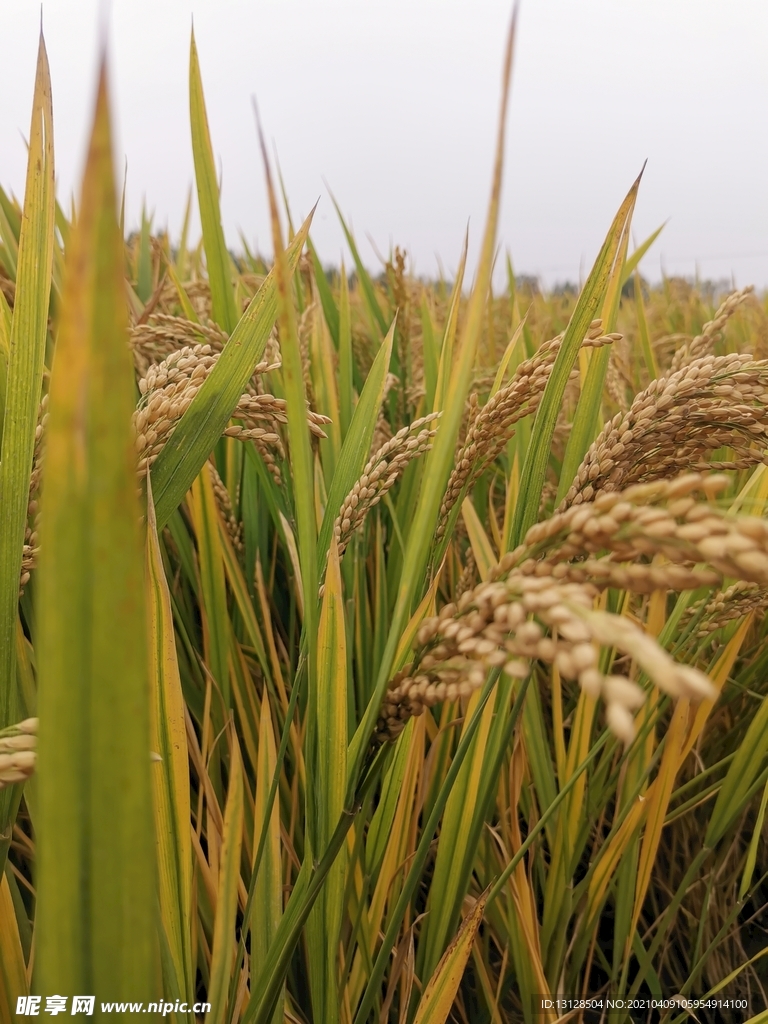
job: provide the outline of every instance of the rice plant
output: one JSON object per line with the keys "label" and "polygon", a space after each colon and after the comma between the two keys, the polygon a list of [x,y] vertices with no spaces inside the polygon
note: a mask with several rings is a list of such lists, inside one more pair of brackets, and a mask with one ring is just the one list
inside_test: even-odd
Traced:
{"label": "rice plant", "polygon": [[191,128],[202,241],[154,235],[149,222],[124,241],[112,159],[109,97],[102,68],[76,220],[55,203],[51,81],[41,38],[23,203],[0,190],[0,861],[0,1021],[54,997],[95,996],[94,1017],[141,1012],[221,1024],[596,1020],[607,998],[626,1001],[610,1020],[767,1021],[765,808],[768,801],[768,522],[768,305],[749,288],[725,296],[675,279],[650,288],[637,268],[658,232],[630,254],[631,220],[641,178],[630,186],[580,293],[543,294],[519,283],[508,258],[506,293],[491,292],[514,31],[507,45],[491,196],[475,281],[465,282],[466,246],[453,281],[417,281],[397,248],[376,278],[367,271],[339,208],[354,270],[326,271],[311,241],[311,215],[298,227],[280,210],[265,153],[275,259],[225,247],[200,65],[192,39],[189,78]]}

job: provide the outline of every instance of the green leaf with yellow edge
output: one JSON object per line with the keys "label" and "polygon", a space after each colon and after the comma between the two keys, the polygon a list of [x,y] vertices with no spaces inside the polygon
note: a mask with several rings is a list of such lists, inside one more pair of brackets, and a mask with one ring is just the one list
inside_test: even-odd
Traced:
{"label": "green leaf with yellow edge", "polygon": [[432,409],[434,405],[438,371],[439,357],[438,347],[435,335],[436,334],[426,290],[422,294],[420,315],[422,330],[422,342],[424,369],[425,405],[427,409]]}
{"label": "green leaf with yellow edge", "polygon": [[508,368],[516,368],[523,359],[524,355],[524,341],[523,334],[529,311],[528,310],[520,320],[512,335],[501,360],[490,391],[489,398],[496,394],[501,387]]}
{"label": "green leaf with yellow edge", "polygon": [[546,385],[536,416],[530,442],[521,474],[520,487],[514,516],[510,548],[517,546],[532,525],[536,522],[556,424],[568,379],[588,328],[602,304],[623,235],[634,208],[641,172],[621,205],[584,287],[571,317]]}
{"label": "green leaf with yellow edge", "polygon": [[[246,310],[214,366],[163,448],[152,468],[152,484],[155,501],[158,530],[162,529],[181,501],[224,431],[263,353],[277,314],[276,280],[273,268]],[[286,256],[287,269],[292,273],[296,268],[311,222],[311,213],[290,246]]]}
{"label": "green leaf with yellow edge", "polygon": [[[283,250],[280,223],[264,143],[259,129],[267,181],[275,257],[274,274],[278,324],[280,329],[282,362],[281,375],[285,395],[294,492],[294,512],[296,520],[299,558],[304,596],[305,623],[309,629],[315,625],[317,600],[315,551],[317,531],[314,510],[314,482],[312,448],[306,420],[307,399],[303,373],[303,363],[290,287],[291,268]],[[310,227],[307,221],[294,242]],[[310,644],[313,649],[315,640],[312,628]]]}
{"label": "green leaf with yellow edge", "polygon": [[[611,355],[612,345],[605,345],[600,348],[585,352],[584,356],[588,361],[588,368],[569,434],[560,474],[555,502],[556,509],[568,491],[586,452],[598,433],[605,380]],[[631,223],[632,207],[627,213],[617,252],[606,287],[601,313],[604,334],[614,331],[620,305],[622,273],[625,264]]]}
{"label": "green leaf with yellow edge", "polygon": [[[5,360],[5,380],[0,452],[0,502],[3,524],[0,533],[0,729],[18,720],[19,703],[15,673],[15,647],[22,555],[28,508],[30,482],[45,355],[54,239],[54,163],[51,82],[45,44],[40,34],[29,141],[23,216],[20,225],[14,311],[8,333],[7,303],[0,313],[3,323],[2,335],[9,339]],[[4,868],[12,825],[22,788],[16,785],[0,793],[0,875]]]}
{"label": "green leaf with yellow edge", "polygon": [[259,625],[241,567],[221,515],[217,515],[220,547],[227,582],[237,605],[250,644],[254,649],[265,678],[271,681],[271,670],[261,629]]}
{"label": "green leaf with yellow edge", "polygon": [[481,579],[485,579],[490,568],[497,563],[498,559],[488,536],[470,498],[465,498],[461,507],[461,512],[477,567]]}
{"label": "green leaf with yellow edge", "polygon": [[739,890],[739,899],[743,901],[750,888],[757,860],[758,849],[762,836],[766,810],[768,803],[768,780],[764,788],[748,849]]}
{"label": "green leaf with yellow edge", "polygon": [[[456,923],[454,908],[463,895],[468,879],[464,866],[472,852],[468,848],[473,818],[478,808],[483,773],[487,771],[486,754],[492,723],[497,714],[494,700],[486,704],[472,747],[451,791],[442,820],[428,905],[429,913],[422,927],[417,960],[417,973],[423,978],[431,975]],[[478,702],[479,690],[469,700],[465,716],[467,724]]]}
{"label": "green leaf with yellow edge", "polygon": [[15,1024],[18,997],[27,995],[29,991],[25,962],[19,932],[15,909],[7,877],[4,873],[0,878],[0,963],[0,1024]]}
{"label": "green leaf with yellow edge", "polygon": [[471,910],[462,923],[456,935],[446,950],[426,986],[418,1006],[413,1024],[443,1024],[447,1020],[454,1003],[477,932],[481,923],[490,888],[490,886],[475,902]]}
{"label": "green leaf with yellow edge", "polygon": [[252,971],[251,994],[250,999],[241,1018],[242,1024],[265,1024],[273,1019],[274,1013],[284,989],[284,980],[291,957],[308,915],[308,906],[314,905],[310,895],[312,868],[309,859],[305,857],[297,876],[289,899],[265,960],[260,964],[254,963]]}
{"label": "green leaf with yellow edge", "polygon": [[39,726],[35,987],[39,993],[92,994],[99,1000],[150,1000],[157,980],[156,899],[150,767],[150,726],[144,567],[134,432],[132,428],[135,388],[124,287],[124,253],[117,222],[106,67],[102,64],[78,219],[70,240],[57,342],[51,376],[45,488],[41,501],[41,552],[38,583],[37,665],[39,676]]}
{"label": "green leaf with yellow edge", "polygon": [[373,337],[382,336],[387,332],[387,323],[376,296],[374,284],[362,261],[353,236],[345,221],[335,197],[331,193],[331,199],[335,208],[354,261],[366,311],[370,322]]}
{"label": "green leaf with yellow edge", "polygon": [[18,254],[18,243],[20,236],[22,218],[19,210],[17,201],[8,196],[4,189],[0,186],[0,211],[8,227],[11,238],[17,243],[16,247],[14,250],[14,255]]}
{"label": "green leaf with yellow edge", "polygon": [[323,483],[332,481],[336,465],[341,449],[341,435],[339,409],[339,400],[336,363],[336,354],[326,321],[317,310],[314,315],[310,335],[310,364],[315,401],[315,409],[330,418],[330,423],[325,424],[326,439],[320,449],[323,473]]}
{"label": "green leaf with yellow edge", "polygon": [[315,281],[325,319],[336,349],[339,349],[340,325],[340,315],[330,286],[324,270],[312,242],[308,239],[307,245],[312,262]]}
{"label": "green leaf with yellow edge", "polygon": [[189,504],[197,542],[200,579],[200,614],[202,618],[205,662],[220,690],[225,708],[231,708],[229,664],[230,651],[229,638],[229,618],[225,580],[225,567],[219,528],[219,514],[211,476],[211,464],[206,462],[190,489]]}
{"label": "green leaf with yellow edge", "polygon": [[458,328],[458,319],[468,248],[468,235],[465,235],[464,241],[452,293],[445,327],[440,347],[440,355],[437,367],[437,377],[434,388],[434,400],[431,411],[444,408],[447,389],[451,374],[455,341]]}
{"label": "green leaf with yellow edge", "polygon": [[[350,744],[350,784],[356,779],[385,694],[400,634],[410,616],[414,600],[418,600],[418,591],[423,585],[442,498],[453,464],[456,445],[479,343],[486,316],[486,302],[490,285],[500,202],[506,119],[511,77],[515,30],[514,15],[507,42],[502,80],[502,92],[491,193],[476,280],[468,305],[456,355],[450,369],[439,429],[424,468],[419,499],[409,528],[395,600],[389,637],[377,674],[375,687],[362,720]],[[439,552],[433,566],[441,560]]]}
{"label": "green leaf with yellow edge", "polygon": [[[403,785],[407,770],[418,767],[413,763],[414,753],[424,746],[413,742],[414,725],[420,725],[420,718],[409,720],[395,743],[393,757],[383,777],[380,796],[373,813],[365,839],[365,859],[366,871],[374,877],[378,875],[388,847],[392,845],[402,846],[405,839],[405,822],[401,821],[401,827],[394,829],[393,825],[397,809],[405,796],[409,798],[410,787]],[[402,856],[394,859],[394,873],[402,862]],[[377,933],[380,922],[374,919]],[[371,903],[375,904],[375,896]]]}
{"label": "green leaf with yellow edge", "polygon": [[[163,930],[174,973],[173,986],[183,997],[195,991],[195,983],[191,946],[191,928],[192,856],[190,832],[190,800],[189,765],[185,721],[185,708],[178,666],[170,593],[166,579],[157,534],[151,492],[148,496],[148,521],[146,551],[146,573],[150,699],[150,747],[160,758],[151,768],[160,913],[160,926]],[[165,990],[171,992],[171,982],[164,979]],[[182,1015],[192,1024],[192,1013]]]}
{"label": "green leaf with yellow edge", "polygon": [[352,420],[354,403],[354,364],[352,348],[351,323],[348,282],[345,267],[342,260],[341,271],[339,309],[339,337],[338,341],[339,361],[338,381],[340,425],[342,439],[345,440]]}
{"label": "green leaf with yellow edge", "polygon": [[136,293],[143,304],[147,303],[153,292],[152,269],[152,256],[150,246],[151,218],[147,217],[146,208],[143,206],[136,264]]}
{"label": "green leaf with yellow edge", "polygon": [[[629,933],[635,933],[649,885],[677,773],[680,766],[680,755],[683,737],[687,724],[689,704],[688,700],[680,700],[675,707],[670,725],[667,730],[664,747],[657,777],[651,791],[645,794],[647,822],[642,841],[636,874],[634,905]],[[631,934],[626,939],[625,960],[630,956]]]}
{"label": "green leaf with yellow edge", "polygon": [[[315,780],[317,808],[316,854],[320,857],[328,846],[343,811],[346,786],[347,724],[347,645],[343,595],[337,543],[332,538],[318,629],[317,684],[311,693],[315,701],[309,712],[316,717],[317,757]],[[339,999],[337,979],[337,954],[342,917],[346,863],[344,847],[327,875],[326,882],[308,920],[310,984],[316,1019],[332,1024],[339,1020]]]}
{"label": "green leaf with yellow edge", "polygon": [[724,779],[703,840],[704,846],[711,848],[724,836],[733,823],[735,816],[741,812],[741,808],[748,791],[760,772],[768,749],[768,698],[765,698],[751,719],[746,734],[739,747]]}
{"label": "green leaf with yellow edge", "polygon": [[[273,802],[267,826],[267,837],[255,883],[254,904],[258,909],[251,926],[251,957],[254,964],[263,964],[277,931],[283,913],[280,819],[278,802]],[[259,730],[258,765],[256,780],[253,845],[254,853],[257,849],[266,814],[270,785],[276,766],[276,749],[268,696],[265,691],[262,700]],[[273,1017],[275,1024],[283,1020],[282,1003],[280,998]]]}
{"label": "green leaf with yellow edge", "polygon": [[631,256],[627,259],[624,265],[621,276],[621,288],[637,270],[639,263],[659,236],[667,222],[665,221],[639,246],[635,249]]}
{"label": "green leaf with yellow edge", "polygon": [[167,270],[172,282],[175,286],[184,317],[188,320],[194,323],[199,323],[199,318],[185,289],[177,269],[170,260],[167,265]]}
{"label": "green leaf with yellow edge", "polygon": [[0,248],[0,255],[2,263],[10,280],[15,281],[17,276],[18,246],[17,234],[14,230],[6,213],[6,207],[0,204],[0,240],[3,244]]}
{"label": "green leaf with yellow edge", "polygon": [[637,272],[634,280],[635,289],[634,296],[639,337],[647,369],[651,380],[659,379],[659,370],[651,342],[645,311],[642,289],[642,284],[639,272]]}
{"label": "green leaf with yellow edge", "polygon": [[499,670],[494,668],[480,693],[474,711],[464,728],[458,746],[437,792],[418,841],[417,848],[409,860],[407,873],[402,883],[402,888],[394,907],[389,909],[387,927],[380,945],[378,954],[370,971],[367,984],[354,1018],[354,1024],[364,1024],[369,1020],[372,1009],[378,995],[388,960],[414,892],[419,884],[431,849],[432,840],[449,797],[481,722],[483,713],[499,674]]}
{"label": "green leaf with yellow edge", "polygon": [[362,473],[368,457],[380,408],[383,400],[384,390],[392,349],[395,325],[394,320],[379,349],[356,406],[337,461],[328,494],[323,522],[318,536],[318,567],[321,571],[327,557],[334,524],[344,500]]}
{"label": "green leaf with yellow edge", "polygon": [[192,146],[200,214],[214,321],[230,334],[234,331],[239,319],[235,303],[230,258],[226,246],[221,220],[219,201],[219,193],[196,44],[193,30],[191,37],[189,83]]}
{"label": "green leaf with yellow edge", "polygon": [[175,269],[180,280],[184,280],[187,270],[187,261],[189,256],[188,247],[188,240],[189,228],[192,206],[192,188],[190,184],[187,196],[187,198],[179,243],[176,251],[175,264]]}
{"label": "green leaf with yellow edge", "polygon": [[421,716],[408,722],[396,743],[395,757],[382,783],[381,795],[366,838],[365,869],[375,879],[375,886],[368,902],[367,912],[361,920],[360,956],[353,966],[347,988],[352,1006],[358,1002],[367,979],[379,944],[379,940],[385,921],[385,913],[397,900],[404,880],[403,870],[414,841],[410,827],[418,783],[424,777],[426,720]]}
{"label": "green leaf with yellow edge", "polygon": [[7,380],[8,363],[10,351],[10,342],[12,323],[12,314],[4,294],[0,290],[0,447],[2,443],[2,427],[4,416]]}
{"label": "green leaf with yellow edge", "polygon": [[217,901],[207,1000],[212,1005],[205,1018],[206,1024],[221,1024],[226,1019],[228,986],[234,961],[236,946],[236,922],[243,828],[244,802],[243,768],[237,736],[232,722],[228,730],[230,743],[229,782],[225,809],[217,891]]}

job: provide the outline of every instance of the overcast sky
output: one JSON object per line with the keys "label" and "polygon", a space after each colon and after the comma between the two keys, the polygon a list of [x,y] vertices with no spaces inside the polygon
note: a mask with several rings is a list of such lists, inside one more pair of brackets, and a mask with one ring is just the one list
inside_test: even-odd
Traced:
{"label": "overcast sky", "polygon": [[[194,23],[214,150],[223,175],[222,206],[227,243],[238,248],[238,229],[265,253],[271,251],[263,172],[257,148],[251,97],[256,96],[267,138],[278,156],[296,221],[320,198],[312,233],[323,262],[338,264],[344,244],[327,187],[351,222],[367,265],[379,267],[371,240],[385,254],[394,243],[408,249],[418,274],[436,275],[439,257],[448,272],[455,268],[467,222],[476,254],[488,197],[504,43],[511,7],[505,0],[111,0],[108,33],[119,168],[128,157],[127,224],[136,225],[144,198],[158,226],[178,235],[193,173],[188,114],[189,27]],[[761,0],[522,0],[515,57],[499,242],[511,252],[516,271],[539,275],[547,284],[586,276],[616,209],[647,157],[634,223],[637,243],[667,219],[669,223],[641,268],[654,281],[665,273],[724,278],[768,288],[768,2]],[[44,0],[44,31],[52,74],[58,195],[64,203],[77,189],[91,113],[99,37],[99,0]],[[40,11],[39,0],[0,0],[0,184],[22,196]]]}

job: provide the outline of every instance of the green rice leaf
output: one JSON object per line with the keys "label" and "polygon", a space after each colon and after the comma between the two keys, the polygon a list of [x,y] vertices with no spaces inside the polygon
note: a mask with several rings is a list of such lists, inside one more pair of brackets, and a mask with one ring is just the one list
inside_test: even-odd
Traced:
{"label": "green rice leaf", "polygon": [[518,545],[537,518],[554,432],[564,393],[571,371],[588,328],[602,304],[608,283],[625,229],[633,211],[642,171],[619,209],[571,317],[537,412],[530,442],[521,474],[520,487],[513,521],[511,549]]}
{"label": "green rice leaf", "polygon": [[[576,409],[563,460],[555,503],[556,508],[565,496],[590,445],[598,433],[604,386],[612,346],[605,345],[588,353],[589,365],[585,381]],[[603,332],[609,333],[614,331],[621,298],[621,286],[629,238],[632,211],[630,210],[625,221],[617,255],[610,273],[602,308]]]}
{"label": "green rice leaf", "polygon": [[76,995],[90,992],[99,1000],[150,1000],[156,982],[155,909],[145,597],[135,443],[131,419],[134,406],[134,371],[127,340],[123,252],[117,221],[105,68],[102,64],[78,221],[70,241],[58,339],[52,371],[42,514],[37,652],[39,676],[39,760],[37,828],[38,896],[35,931],[37,992]]}
{"label": "green rice leaf", "polygon": [[402,561],[403,567],[396,594],[389,638],[377,673],[376,684],[362,720],[350,745],[350,784],[356,778],[384,696],[400,635],[411,614],[412,607],[425,580],[425,574],[442,498],[453,463],[455,449],[485,316],[486,301],[490,285],[500,202],[505,130],[515,32],[514,15],[506,48],[502,84],[502,96],[491,194],[476,281],[469,301],[457,351],[448,380],[439,431],[424,468],[418,504],[409,529]]}
{"label": "green rice leaf", "polygon": [[12,314],[4,295],[0,290],[0,448],[2,443],[2,427],[4,416],[7,382],[7,375],[10,350],[10,343],[12,324]]}
{"label": "green rice leaf", "polygon": [[312,242],[310,238],[307,245],[313,265],[315,281],[327,325],[336,348],[339,349],[340,325],[340,315],[324,270]]}
{"label": "green rice leaf", "polygon": [[768,698],[765,698],[751,720],[745,736],[740,745],[733,760],[730,765],[713,810],[703,842],[705,847],[711,848],[723,837],[742,810],[745,798],[763,766],[765,757],[768,752]]}
{"label": "green rice leaf", "polygon": [[636,272],[634,283],[635,287],[634,296],[639,336],[647,370],[652,381],[659,378],[659,371],[648,328],[642,292],[642,283],[639,272]]}
{"label": "green rice leaf", "polygon": [[353,236],[345,221],[340,208],[332,194],[331,198],[342,226],[343,231],[354,260],[359,282],[362,292],[365,306],[372,328],[374,338],[378,332],[382,336],[387,332],[387,323],[376,296],[373,282],[361,259]]}
{"label": "green rice leaf", "polygon": [[341,272],[339,310],[339,336],[338,340],[339,358],[338,384],[339,394],[339,405],[341,436],[345,441],[352,419],[354,403],[354,363],[352,350],[351,323],[348,285],[345,267],[342,261]]}
{"label": "green rice leaf", "polygon": [[234,331],[239,319],[235,302],[230,259],[225,242],[219,206],[219,193],[195,39],[192,31],[190,47],[190,67],[189,80],[192,145],[201,222],[211,294],[213,319],[230,334]]}
{"label": "green rice leaf", "polygon": [[[220,356],[152,467],[152,488],[155,495],[158,530],[162,528],[181,501],[221,436],[263,353],[277,314],[276,282],[273,269],[246,310]],[[291,273],[295,270],[311,223],[311,213],[286,253],[286,264]]]}
{"label": "green rice leaf", "polygon": [[666,220],[662,225],[653,232],[632,254],[626,261],[623,268],[621,276],[621,288],[625,284],[637,269],[642,259],[659,236],[666,225]]}
{"label": "green rice leaf", "polygon": [[237,738],[234,727],[230,725],[229,733],[230,742],[229,784],[225,810],[217,894],[217,902],[213,941],[208,998],[211,1008],[206,1015],[206,1024],[221,1024],[226,1019],[228,986],[234,960],[236,945],[235,923],[238,904],[238,890],[240,879],[240,863],[243,829],[244,800],[243,767]]}
{"label": "green rice leaf", "polygon": [[330,545],[333,526],[345,498],[364,469],[370,450],[378,414],[383,400],[384,388],[391,358],[395,324],[394,320],[381,345],[367,378],[344,441],[328,494],[325,512],[318,539],[319,572],[323,568]]}
{"label": "green rice leaf", "polygon": [[[148,496],[148,517],[146,567],[151,730],[150,747],[161,758],[151,766],[161,926],[173,969],[172,984],[183,997],[194,991],[195,983],[190,942],[191,928],[192,855],[190,833],[190,790],[184,702],[178,665],[170,594],[163,566],[150,492]],[[163,979],[166,991],[171,991],[171,979]],[[191,1024],[194,1016],[189,1013],[182,1016]]]}
{"label": "green rice leaf", "polygon": [[[262,964],[277,932],[282,914],[282,879],[279,805],[273,801],[267,824],[267,837],[255,884],[254,895],[254,905],[260,909],[251,926],[251,952],[253,963]],[[276,768],[276,751],[268,697],[266,692],[262,700],[259,731],[259,757],[256,785],[253,846],[255,852],[265,822],[270,784]],[[283,1020],[281,1000],[279,1000],[273,1019],[274,1024]]]}
{"label": "green rice leaf", "polygon": [[145,206],[143,208],[137,260],[136,285],[136,293],[143,304],[147,303],[153,292],[152,273],[152,259],[150,246],[151,219],[147,216]]}
{"label": "green rice leaf", "polygon": [[[21,568],[34,448],[46,345],[54,233],[54,163],[51,82],[45,44],[40,36],[30,132],[23,218],[21,222],[16,273],[16,291],[7,358],[0,463],[0,502],[3,524],[0,534],[0,729],[18,720],[19,701],[15,673],[15,649]],[[0,793],[0,875],[3,871],[10,837],[10,828],[20,796],[20,786]],[[0,315],[4,322],[3,335],[7,330],[6,305]]]}
{"label": "green rice leaf", "polygon": [[206,462],[193,484],[189,502],[197,540],[200,581],[200,610],[203,620],[204,652],[206,664],[219,688],[225,708],[229,709],[231,705],[229,662],[230,655],[229,632],[229,621],[225,580],[224,560],[218,524],[219,516],[211,477],[210,464]]}
{"label": "green rice leaf", "polygon": [[[317,720],[317,756],[316,793],[318,798],[317,847],[320,854],[329,846],[336,825],[343,812],[346,784],[347,725],[347,646],[343,595],[337,544],[332,539],[318,630],[318,674],[314,706],[311,710]],[[316,1018],[332,1024],[339,1020],[339,1004],[336,955],[342,918],[346,859],[342,851],[330,870],[324,887],[308,921],[310,981]]]}
{"label": "green rice leaf", "polygon": [[13,253],[18,254],[18,243],[20,238],[21,224],[22,219],[16,203],[10,198],[2,187],[0,187],[0,210],[9,230],[11,238],[17,243]]}
{"label": "green rice leaf", "polygon": [[435,335],[435,329],[425,289],[422,296],[421,309],[422,340],[424,367],[425,404],[427,408],[432,409],[434,405],[439,359],[438,348]]}

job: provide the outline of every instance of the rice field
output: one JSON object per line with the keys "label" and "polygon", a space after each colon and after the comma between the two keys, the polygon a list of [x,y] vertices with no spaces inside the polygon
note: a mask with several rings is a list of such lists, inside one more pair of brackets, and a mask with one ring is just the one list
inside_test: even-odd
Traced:
{"label": "rice field", "polygon": [[226,249],[198,55],[190,48],[190,118],[202,238],[158,236],[149,221],[127,236],[112,158],[112,113],[102,72],[76,220],[55,201],[51,81],[41,38],[23,202],[0,190],[0,910],[0,1023],[48,1007],[48,998],[94,996],[94,1017],[152,1013],[206,1024],[637,1021],[768,1022],[766,803],[768,799],[768,297],[674,278],[652,286],[638,271],[658,232],[631,251],[631,221],[641,179],[632,182],[582,288],[542,293],[506,259],[507,289],[492,289],[514,32],[506,53],[493,181],[478,268],[470,284],[463,255],[454,280],[416,280],[407,253],[395,247],[378,277],[367,271],[340,209],[350,263],[328,271],[312,244],[311,219],[294,224],[263,158],[276,258]]}

